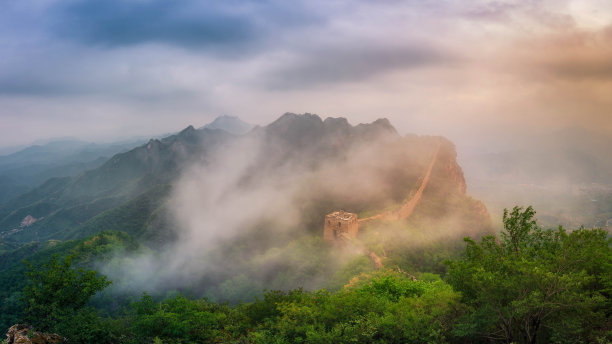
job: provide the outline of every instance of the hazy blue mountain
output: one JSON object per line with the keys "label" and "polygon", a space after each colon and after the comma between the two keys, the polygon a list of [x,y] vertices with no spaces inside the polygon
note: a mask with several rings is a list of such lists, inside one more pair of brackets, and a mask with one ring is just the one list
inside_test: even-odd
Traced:
{"label": "hazy blue mountain", "polygon": [[0,204],[4,203],[4,202],[25,192],[28,190],[28,186],[22,183],[17,182],[16,180],[8,176],[4,175],[0,175]]}
{"label": "hazy blue mountain", "polygon": [[223,115],[216,118],[210,123],[200,128],[201,129],[207,128],[210,129],[221,129],[235,135],[241,135],[246,133],[251,130],[254,126],[241,120],[240,118],[233,116]]}
{"label": "hazy blue mountain", "polygon": [[[80,173],[76,176],[50,179],[27,192],[12,199],[0,208],[0,234],[14,230],[13,234],[3,236],[23,243],[32,240],[61,239],[74,236],[81,237],[78,233],[74,233],[74,229],[84,224],[90,219],[103,212],[127,204],[133,199],[157,186],[170,184],[188,161],[204,158],[209,150],[234,136],[224,131],[207,129],[196,130],[191,126],[178,133],[162,139],[152,139],[147,143],[123,153],[116,154],[95,168]],[[38,220],[31,225],[21,229],[20,223],[28,214]],[[140,216],[138,207],[132,207],[135,216]],[[145,217],[156,209],[151,209],[143,213]]]}
{"label": "hazy blue mountain", "polygon": [[28,145],[19,145],[15,146],[10,146],[0,147],[0,155],[8,155],[16,152],[21,150],[28,147],[26,146]]}
{"label": "hazy blue mountain", "polygon": [[97,144],[76,140],[56,140],[44,144],[30,146],[8,155],[0,156],[0,204],[25,191],[42,183],[50,178],[57,177],[75,176],[84,171],[101,166],[109,157],[121,152],[126,151],[143,142],[139,140],[131,140],[114,143]]}

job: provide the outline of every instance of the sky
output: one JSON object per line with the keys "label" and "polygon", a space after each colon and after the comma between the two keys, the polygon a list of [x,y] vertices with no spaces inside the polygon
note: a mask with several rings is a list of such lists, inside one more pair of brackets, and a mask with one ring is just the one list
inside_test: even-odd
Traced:
{"label": "sky", "polygon": [[40,139],[69,136],[92,141],[101,141],[174,132],[191,124],[199,128],[221,114],[237,116],[250,123],[265,125],[287,112],[347,117],[352,124],[388,117],[400,133],[446,135],[462,149],[493,150],[556,130],[576,127],[612,135],[612,2],[608,0],[429,1],[257,0],[127,0],[0,0],[0,148],[26,144]]}

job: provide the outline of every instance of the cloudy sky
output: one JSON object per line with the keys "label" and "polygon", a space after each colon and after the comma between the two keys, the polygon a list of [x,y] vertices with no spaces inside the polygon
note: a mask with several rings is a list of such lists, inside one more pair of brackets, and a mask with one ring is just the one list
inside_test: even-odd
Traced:
{"label": "cloudy sky", "polygon": [[561,128],[578,127],[612,134],[612,0],[517,0],[485,1],[435,0],[382,1],[304,0],[182,0],[75,0],[0,0],[0,147],[24,144],[42,138],[69,136],[90,140],[105,140],[178,131],[188,125],[201,126],[221,114],[235,115],[254,124],[267,124],[285,112],[309,113],[347,117],[351,123],[369,122],[381,117],[388,117],[401,133],[443,134],[463,146],[492,148],[528,135],[535,136]]}

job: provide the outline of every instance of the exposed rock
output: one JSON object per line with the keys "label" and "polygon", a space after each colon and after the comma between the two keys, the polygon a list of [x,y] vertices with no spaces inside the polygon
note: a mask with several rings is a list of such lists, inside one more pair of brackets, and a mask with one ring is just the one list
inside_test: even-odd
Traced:
{"label": "exposed rock", "polygon": [[30,215],[28,215],[21,221],[20,226],[21,227],[26,227],[31,225],[37,221],[39,219],[37,219]]}
{"label": "exposed rock", "polygon": [[63,343],[64,339],[60,336],[56,334],[52,334],[44,333],[36,331],[32,331],[31,326],[24,324],[16,324],[9,328],[6,335],[7,339],[7,344],[50,344]]}
{"label": "exposed rock", "polygon": [[457,162],[457,153],[454,144],[446,139],[441,139],[441,144],[438,159],[440,162],[440,167],[439,172],[442,176],[453,184],[461,194],[466,194],[467,186],[462,169]]}

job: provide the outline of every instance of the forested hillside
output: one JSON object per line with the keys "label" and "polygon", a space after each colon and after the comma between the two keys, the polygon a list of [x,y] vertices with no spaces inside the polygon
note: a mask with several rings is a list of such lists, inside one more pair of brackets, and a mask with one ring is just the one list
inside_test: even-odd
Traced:
{"label": "forested hillside", "polygon": [[604,231],[598,229],[544,230],[535,223],[533,208],[515,208],[503,216],[504,230],[499,236],[487,236],[479,240],[465,239],[466,246],[458,257],[444,261],[447,271],[440,275],[426,272],[430,267],[417,264],[411,274],[394,265],[381,270],[358,273],[338,288],[314,290],[266,291],[251,302],[236,304],[216,303],[206,299],[195,299],[179,292],[156,298],[146,294],[122,302],[130,307],[118,309],[116,299],[107,299],[104,291],[87,304],[78,300],[87,300],[97,291],[105,289],[110,282],[105,276],[81,269],[75,271],[72,265],[83,266],[95,259],[107,259],[112,251],[124,254],[139,248],[119,233],[103,233],[87,240],[59,245],[53,257],[36,255],[36,266],[29,264],[14,274],[23,280],[19,306],[13,309],[13,320],[27,320],[38,330],[61,333],[70,343],[200,343],[204,342],[279,343],[477,343],[566,343],[584,342],[606,343],[612,340],[610,317],[611,310],[612,242]]}

